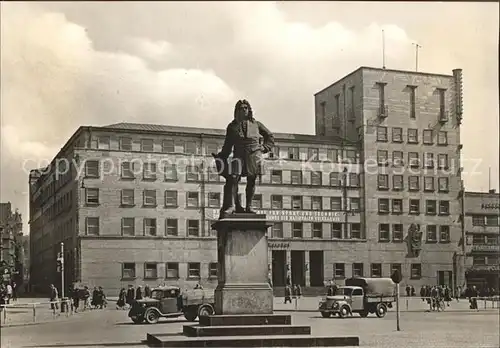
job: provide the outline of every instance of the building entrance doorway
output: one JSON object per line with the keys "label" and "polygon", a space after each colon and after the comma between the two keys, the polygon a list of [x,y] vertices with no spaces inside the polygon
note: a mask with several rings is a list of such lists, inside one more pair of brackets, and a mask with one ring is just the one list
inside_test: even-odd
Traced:
{"label": "building entrance doorway", "polygon": [[317,287],[324,287],[324,260],[323,251],[309,251],[309,260],[310,282],[310,286]]}
{"label": "building entrance doorway", "polygon": [[291,251],[291,276],[292,284],[298,284],[305,287],[305,251],[298,251],[294,250],[296,251]]}
{"label": "building entrance doorway", "polygon": [[272,279],[273,287],[281,287],[285,286],[286,278],[286,250],[272,250]]}
{"label": "building entrance doorway", "polygon": [[453,275],[452,271],[439,271],[437,272],[438,280],[438,285],[442,286],[445,285],[450,286],[448,287],[453,288]]}

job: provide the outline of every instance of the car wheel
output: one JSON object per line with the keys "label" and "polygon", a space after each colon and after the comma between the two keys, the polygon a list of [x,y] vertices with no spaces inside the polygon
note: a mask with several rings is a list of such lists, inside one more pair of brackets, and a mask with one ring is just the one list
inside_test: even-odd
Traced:
{"label": "car wheel", "polygon": [[349,312],[349,310],[347,306],[342,306],[339,311],[339,316],[340,318],[344,318],[348,316]]}
{"label": "car wheel", "polygon": [[212,306],[208,305],[203,305],[199,308],[198,313],[198,317],[206,316],[210,316],[214,314],[214,310],[213,310]]}
{"label": "car wheel", "polygon": [[364,318],[366,318],[368,316],[369,312],[369,311],[365,309],[365,310],[359,312],[360,316]]}
{"label": "car wheel", "polygon": [[184,313],[185,319],[192,322],[196,320],[197,316],[197,312],[195,310],[189,309]]}
{"label": "car wheel", "polygon": [[331,314],[330,312],[321,312],[322,317],[325,318],[330,318]]}
{"label": "car wheel", "polygon": [[145,318],[147,323],[151,324],[155,324],[158,322],[159,318],[159,314],[157,311],[153,310],[148,310],[145,314]]}
{"label": "car wheel", "polygon": [[376,314],[378,318],[384,318],[387,312],[387,308],[385,304],[381,303],[378,303],[376,307]]}

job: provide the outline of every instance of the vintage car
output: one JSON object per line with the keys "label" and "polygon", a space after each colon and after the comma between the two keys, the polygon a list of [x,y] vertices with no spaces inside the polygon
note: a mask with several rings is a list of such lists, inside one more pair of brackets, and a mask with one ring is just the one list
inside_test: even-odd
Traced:
{"label": "vintage car", "polygon": [[145,321],[150,324],[154,324],[158,322],[161,317],[167,318],[178,317],[182,315],[189,321],[195,321],[198,316],[205,316],[214,314],[214,303],[213,290],[210,296],[206,290],[191,290],[182,293],[179,287],[173,286],[164,286],[153,289],[150,297],[135,301],[129,311],[128,315],[136,325]]}
{"label": "vintage car", "polygon": [[334,296],[327,296],[320,301],[319,306],[319,311],[324,318],[329,318],[332,314],[344,318],[355,313],[359,313],[361,317],[367,317],[369,313],[375,313],[379,318],[383,318],[386,314],[388,308],[392,308],[392,302],[395,301],[395,284],[391,278],[351,278],[345,280],[345,286],[339,287]]}

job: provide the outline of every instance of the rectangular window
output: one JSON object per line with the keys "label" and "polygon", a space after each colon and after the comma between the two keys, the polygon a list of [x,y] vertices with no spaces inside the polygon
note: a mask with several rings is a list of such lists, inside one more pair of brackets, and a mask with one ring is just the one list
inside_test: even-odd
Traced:
{"label": "rectangular window", "polygon": [[424,191],[429,192],[433,192],[434,190],[434,177],[424,177]]}
{"label": "rectangular window", "polygon": [[86,177],[91,178],[98,178],[100,177],[99,168],[99,161],[95,160],[87,160],[85,163],[85,173]]}
{"label": "rectangular window", "polygon": [[386,174],[378,174],[378,178],[377,181],[378,185],[378,189],[382,189],[385,190],[389,188],[388,185],[388,175]]}
{"label": "rectangular window", "polygon": [[99,235],[100,230],[99,217],[86,217],[86,234],[89,235]]}
{"label": "rectangular window", "polygon": [[166,221],[166,232],[165,230],[166,236],[177,236],[178,234],[178,221],[177,219],[173,219],[167,218]]}
{"label": "rectangular window", "polygon": [[389,164],[388,159],[388,151],[386,150],[378,150],[377,153],[377,161],[379,166],[386,166]]}
{"label": "rectangular window", "polygon": [[340,223],[333,223],[331,224],[331,228],[332,238],[335,239],[342,239],[342,224]]}
{"label": "rectangular window", "polygon": [[450,202],[448,201],[440,201],[439,204],[439,215],[449,215],[450,213],[450,205],[449,207]]}
{"label": "rectangular window", "polygon": [[397,191],[405,189],[404,188],[403,179],[403,175],[393,175],[393,190]]}
{"label": "rectangular window", "polygon": [[214,208],[220,208],[221,204],[221,197],[220,193],[216,192],[218,193],[209,192],[208,195],[208,206]]}
{"label": "rectangular window", "polygon": [[399,214],[403,213],[403,200],[401,199],[392,199],[392,213],[395,214]]}
{"label": "rectangular window", "polygon": [[409,190],[412,191],[417,191],[420,189],[419,186],[419,177],[417,176],[409,176]]}
{"label": "rectangular window", "polygon": [[194,141],[187,141],[185,144],[185,153],[194,155],[199,154],[197,143]]}
{"label": "rectangular window", "polygon": [[418,199],[410,199],[409,204],[409,213],[412,214],[420,214],[420,200]]}
{"label": "rectangular window", "polygon": [[144,266],[144,279],[157,279],[158,275],[157,268],[157,264],[155,263],[145,263]]}
{"label": "rectangular window", "polygon": [[377,141],[382,142],[387,142],[387,127],[377,126]]}
{"label": "rectangular window", "polygon": [[336,279],[344,279],[345,277],[345,264],[343,263],[335,263],[334,266],[334,271],[333,278]]}
{"label": "rectangular window", "polygon": [[124,206],[134,206],[135,204],[135,196],[134,189],[122,189],[121,194],[121,205]]}
{"label": "rectangular window", "polygon": [[360,210],[360,199],[358,198],[350,198],[350,211],[353,212],[359,212]]}
{"label": "rectangular window", "polygon": [[216,167],[214,166],[210,166],[207,171],[208,173],[208,181],[211,182],[218,182],[220,181],[220,177]]}
{"label": "rectangular window", "polygon": [[472,218],[472,225],[475,226],[485,226],[485,216],[483,215],[473,215]]}
{"label": "rectangular window", "polygon": [[169,262],[167,263],[166,264],[166,269],[165,278],[170,279],[178,279],[179,277],[179,264],[176,262]]}
{"label": "rectangular window", "polygon": [[376,278],[382,277],[382,264],[378,263],[374,263],[372,264],[371,265],[371,277]]}
{"label": "rectangular window", "polygon": [[380,198],[378,201],[378,212],[381,213],[389,213],[389,199],[384,198]]}
{"label": "rectangular window", "polygon": [[330,186],[335,187],[340,187],[341,185],[341,173],[335,172],[331,172],[330,175]]}
{"label": "rectangular window", "polygon": [[426,215],[436,215],[436,200],[426,200]]}
{"label": "rectangular window", "polygon": [[360,185],[359,178],[359,174],[357,173],[349,173],[349,187],[359,187]]}
{"label": "rectangular window", "polygon": [[271,183],[274,184],[282,184],[282,171],[280,170],[272,170],[271,173]]}
{"label": "rectangular window", "polygon": [[302,210],[302,196],[292,196],[292,207],[291,205],[292,210]]}
{"label": "rectangular window", "polygon": [[424,164],[425,168],[434,168],[434,154],[432,153],[424,153]]}
{"label": "rectangular window", "polygon": [[186,166],[186,181],[189,182],[195,182],[200,180],[200,171],[198,166]]}
{"label": "rectangular window", "polygon": [[148,180],[156,180],[156,177],[157,167],[156,163],[144,163],[143,174],[143,179]]}
{"label": "rectangular window", "polygon": [[473,259],[473,265],[486,265],[486,257],[484,256],[474,256]]}
{"label": "rectangular window", "polygon": [[402,242],[403,240],[403,224],[393,224],[392,227],[392,234],[393,242]]}
{"label": "rectangular window", "polygon": [[134,170],[134,166],[132,162],[122,162],[121,165],[121,178],[124,179],[131,179],[135,178]]}
{"label": "rectangular window", "polygon": [[379,115],[382,115],[387,116],[387,107],[385,103],[385,87],[386,83],[382,82],[378,82],[375,84],[377,84],[379,92]]}
{"label": "rectangular window", "polygon": [[445,99],[446,93],[446,89],[438,88],[439,96],[440,109],[439,114],[440,120],[446,119],[446,97]]}
{"label": "rectangular window", "polygon": [[199,196],[198,192],[188,192],[187,195],[187,207],[192,208],[198,208],[199,206]]}
{"label": "rectangular window", "polygon": [[433,130],[429,129],[425,129],[427,130],[423,130],[423,144],[428,145],[432,145],[433,143]]}
{"label": "rectangular window", "polygon": [[379,224],[379,241],[386,242],[390,240],[390,225],[388,224]]}
{"label": "rectangular window", "polygon": [[427,225],[426,228],[426,241],[429,242],[436,242],[437,240],[437,226],[435,225]]}
{"label": "rectangular window", "polygon": [[312,226],[312,237],[315,238],[322,238],[322,223],[313,223]]}
{"label": "rectangular window", "polygon": [[141,139],[141,151],[144,152],[153,152],[154,150],[154,143],[153,139]]}
{"label": "rectangular window", "polygon": [[417,86],[414,86],[408,85],[410,93],[409,92],[410,102],[410,119],[416,119],[416,90]]}
{"label": "rectangular window", "polygon": [[218,263],[216,262],[211,262],[209,265],[209,278],[217,278],[218,272]]}
{"label": "rectangular window", "polygon": [[157,205],[156,194],[156,190],[144,190],[143,195],[143,205],[145,206],[154,207]]}
{"label": "rectangular window", "polygon": [[321,186],[322,184],[322,172],[312,171],[311,172],[311,185],[317,186]]}
{"label": "rectangular window", "polygon": [[164,169],[165,175],[165,181],[177,181],[178,179],[177,172],[177,168],[175,164],[167,164]]}
{"label": "rectangular window", "polygon": [[331,204],[331,210],[334,211],[339,211],[343,210],[342,207],[342,201],[341,197],[331,197],[331,201],[330,206]]}
{"label": "rectangular window", "polygon": [[311,199],[311,210],[317,211],[322,210],[323,206],[322,200],[323,201],[321,196],[312,196]]}
{"label": "rectangular window", "polygon": [[448,169],[448,155],[446,154],[439,154],[438,157],[438,168],[441,169]]}
{"label": "rectangular window", "polygon": [[438,181],[439,191],[442,192],[447,192],[449,191],[448,178],[446,177],[440,177],[439,179],[438,177]]}
{"label": "rectangular window", "polygon": [[486,218],[486,225],[489,226],[498,226],[499,224],[498,220],[498,216],[492,215],[487,215]]}
{"label": "rectangular window", "polygon": [[419,157],[419,153],[417,152],[409,152],[408,155],[408,163],[411,168],[418,168],[420,165]]}
{"label": "rectangular window", "polygon": [[200,272],[201,266],[200,268],[200,263],[188,263],[188,278],[194,278],[199,279],[201,274]]}
{"label": "rectangular window", "polygon": [[128,137],[120,137],[119,142],[119,146],[120,150],[125,151],[131,151],[132,149],[132,138]]}
{"label": "rectangular window", "polygon": [[420,279],[421,277],[421,264],[411,264],[411,279]]}
{"label": "rectangular window", "polygon": [[300,159],[299,156],[299,154],[300,152],[298,147],[289,147],[288,150],[288,158],[292,160],[296,160]]}
{"label": "rectangular window", "polygon": [[122,266],[122,279],[134,279],[136,276],[136,270],[135,263],[123,263]]}
{"label": "rectangular window", "polygon": [[445,225],[441,225],[440,228],[440,242],[443,243],[448,243],[450,240],[450,230],[449,226]]}
{"label": "rectangular window", "polygon": [[338,163],[339,161],[338,150],[336,149],[327,149],[327,160],[332,162],[334,163]]}
{"label": "rectangular window", "polygon": [[144,218],[144,223],[143,221],[144,227],[144,235],[147,236],[156,236],[157,234],[157,227],[156,218]]}
{"label": "rectangular window", "polygon": [[334,118],[340,119],[340,94],[336,94],[334,98],[335,98],[335,113]]}
{"label": "rectangular window", "polygon": [[363,277],[364,275],[363,263],[353,263],[352,269],[353,277]]}
{"label": "rectangular window", "polygon": [[274,222],[272,228],[272,237],[275,238],[283,238],[283,223],[281,222]]}
{"label": "rectangular window", "polygon": [[391,275],[395,272],[397,271],[398,272],[401,274],[402,274],[402,265],[399,263],[395,263],[391,264]]}
{"label": "rectangular window", "polygon": [[308,148],[308,160],[315,161],[317,161],[319,158],[319,149],[317,148]]}
{"label": "rectangular window", "polygon": [[162,141],[162,153],[175,153],[175,144],[173,139],[166,139]]}
{"label": "rectangular window", "polygon": [[361,231],[361,224],[359,223],[352,223],[351,226],[351,236],[350,234],[351,239],[360,239],[362,238]]}
{"label": "rectangular window", "polygon": [[303,223],[299,222],[295,222],[293,223],[292,224],[292,237],[295,238],[303,238]]}
{"label": "rectangular window", "polygon": [[392,154],[392,165],[395,167],[400,167],[404,165],[403,154],[403,152],[401,151],[393,151]]}
{"label": "rectangular window", "polygon": [[283,209],[283,197],[280,195],[272,195],[271,198],[271,209]]}
{"label": "rectangular window", "polygon": [[178,205],[178,195],[177,191],[170,190],[166,190],[165,193],[165,206],[168,207],[177,207]]}
{"label": "rectangular window", "polygon": [[122,220],[121,232],[122,236],[134,236],[135,234],[135,218],[131,217],[126,217],[128,218],[123,217]]}
{"label": "rectangular window", "polygon": [[358,163],[359,161],[359,154],[357,151],[353,150],[346,150],[346,157],[344,161],[342,162],[347,163]]}
{"label": "rectangular window", "polygon": [[438,145],[448,145],[448,141],[447,132],[445,131],[439,131],[438,134]]}
{"label": "rectangular window", "polygon": [[392,128],[392,142],[398,143],[402,143],[403,141],[403,129],[399,127],[394,127],[396,128]]}
{"label": "rectangular window", "polygon": [[87,188],[85,189],[86,195],[86,204],[89,205],[98,205],[99,203],[99,189],[97,188]]}
{"label": "rectangular window", "polygon": [[418,129],[408,129],[408,143],[413,144],[418,144]]}
{"label": "rectangular window", "polygon": [[255,194],[253,197],[251,206],[255,209],[262,209],[262,203],[263,205],[262,198],[262,194]]}
{"label": "rectangular window", "polygon": [[106,150],[110,150],[110,137],[108,136],[101,136],[99,137],[98,138],[98,149]]}
{"label": "rectangular window", "polygon": [[301,185],[302,183],[302,172],[299,170],[292,170],[291,173],[291,184],[294,185]]}
{"label": "rectangular window", "polygon": [[199,235],[199,220],[187,220],[187,223],[188,237],[198,237]]}

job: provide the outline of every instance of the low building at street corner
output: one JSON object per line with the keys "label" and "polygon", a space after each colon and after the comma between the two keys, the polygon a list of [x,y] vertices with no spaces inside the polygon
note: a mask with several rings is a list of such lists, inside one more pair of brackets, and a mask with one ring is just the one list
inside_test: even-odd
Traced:
{"label": "low building at street corner", "polygon": [[[404,283],[419,287],[424,284],[463,284],[465,275],[464,257],[459,258],[462,231],[460,222],[461,206],[457,198],[461,188],[460,150],[461,96],[461,70],[455,70],[451,76],[361,67],[315,95],[316,135],[275,133],[276,147],[266,160],[252,205],[258,212],[265,213],[274,224],[268,231],[270,279],[277,290],[288,281],[309,288],[321,288],[332,279],[339,283],[351,276],[388,277],[396,268],[402,271]],[[101,127],[80,127],[57,155],[49,167],[33,170],[30,176],[31,283],[36,288],[45,288],[49,283],[61,284],[56,262],[60,241],[65,245],[65,278],[68,282],[79,281],[90,286],[103,286],[110,294],[129,284],[139,285],[176,284],[188,288],[199,282],[206,287],[215,287],[217,280],[216,237],[210,227],[219,214],[223,181],[213,170],[211,153],[218,152],[224,139],[224,130],[124,123]]]}
{"label": "low building at street corner", "polygon": [[500,234],[499,230],[500,222],[500,194],[496,193],[494,189],[487,192],[465,192],[464,209],[465,254],[466,256],[466,279],[468,285],[474,285],[479,288],[489,288],[498,289],[500,284],[499,254],[500,250]]}

